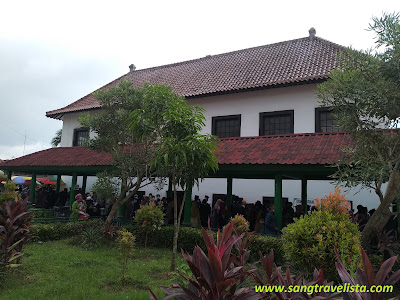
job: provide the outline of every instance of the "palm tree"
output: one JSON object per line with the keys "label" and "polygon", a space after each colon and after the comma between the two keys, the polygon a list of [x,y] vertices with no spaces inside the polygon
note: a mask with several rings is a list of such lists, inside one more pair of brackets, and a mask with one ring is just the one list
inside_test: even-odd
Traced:
{"label": "palm tree", "polygon": [[56,147],[61,143],[62,129],[58,129],[56,133],[54,137],[53,137],[51,141],[51,145],[54,147]]}

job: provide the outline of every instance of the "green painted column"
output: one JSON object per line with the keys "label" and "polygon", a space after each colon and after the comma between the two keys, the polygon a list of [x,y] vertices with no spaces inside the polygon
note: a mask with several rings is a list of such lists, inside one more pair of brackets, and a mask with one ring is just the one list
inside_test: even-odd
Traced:
{"label": "green painted column", "polygon": [[276,175],[275,178],[275,196],[274,200],[275,208],[275,215],[277,226],[281,231],[282,227],[282,201],[282,176],[280,175]]}
{"label": "green painted column", "polygon": [[232,185],[233,179],[230,177],[228,177],[227,180],[227,215],[227,219],[228,221],[230,217],[232,217],[231,213],[232,211]]}
{"label": "green painted column", "polygon": [[189,224],[190,224],[191,214],[192,190],[192,186],[190,186],[187,191],[186,194],[186,198],[183,200],[185,201],[184,208],[184,223]]}
{"label": "green painted column", "polygon": [[172,199],[173,197],[172,181],[170,178],[169,180],[167,193],[167,197]]}
{"label": "green painted column", "polygon": [[34,202],[35,204],[35,195],[36,179],[36,173],[32,173],[31,180],[30,189],[29,202],[33,204]]}
{"label": "green painted column", "polygon": [[87,180],[87,176],[83,176],[82,183],[82,189],[84,195],[86,192]]}
{"label": "green painted column", "polygon": [[71,190],[70,195],[70,199],[69,203],[71,207],[75,200],[75,188],[77,181],[77,175],[75,172],[72,177]]}
{"label": "green painted column", "polygon": [[57,205],[59,202],[59,197],[61,181],[61,175],[57,175],[56,190],[56,200],[55,204]]}
{"label": "green painted column", "polygon": [[307,181],[306,179],[302,179],[301,182],[301,199],[304,212],[304,214],[307,214]]}
{"label": "green painted column", "polygon": [[56,190],[57,195],[60,191],[61,179],[61,175],[57,175]]}
{"label": "green painted column", "polygon": [[10,180],[11,182],[12,172],[12,171],[8,171],[7,176],[7,184]]}

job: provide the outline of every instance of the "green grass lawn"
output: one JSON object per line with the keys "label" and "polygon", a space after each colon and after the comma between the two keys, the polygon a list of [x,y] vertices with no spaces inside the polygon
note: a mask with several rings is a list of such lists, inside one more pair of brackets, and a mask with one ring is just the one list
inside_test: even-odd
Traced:
{"label": "green grass lawn", "polygon": [[[121,287],[119,279],[121,275],[120,265],[117,259],[117,250],[110,247],[104,247],[92,250],[86,250],[77,246],[73,246],[66,240],[59,240],[40,244],[34,243],[26,245],[22,266],[14,273],[2,279],[0,290],[0,299],[85,299],[149,299],[149,294],[146,287],[148,285],[155,291],[159,285],[170,285],[173,280],[173,275],[168,274],[171,256],[171,249],[135,249],[134,258],[130,260],[128,268],[128,276],[131,282],[125,287]],[[179,257],[178,263],[183,263],[183,258]]]}

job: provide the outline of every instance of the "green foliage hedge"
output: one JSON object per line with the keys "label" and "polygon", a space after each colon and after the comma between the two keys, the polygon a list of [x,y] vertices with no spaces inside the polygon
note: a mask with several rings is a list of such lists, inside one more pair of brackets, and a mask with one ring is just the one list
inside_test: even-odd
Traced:
{"label": "green foliage hedge", "polygon": [[[279,238],[270,236],[258,235],[258,237],[250,246],[251,254],[250,261],[256,261],[260,258],[259,253],[261,252],[265,257],[273,248],[275,256],[275,261],[278,265],[282,265],[284,261],[284,256],[282,240]],[[178,249],[182,249],[187,252],[192,253],[195,246],[197,245],[205,250],[205,246],[202,235],[201,230],[197,228],[187,227],[181,227],[180,230],[178,240]],[[173,236],[173,226],[164,226],[159,230],[157,230],[148,234],[147,246],[153,247],[172,248]],[[128,225],[123,227],[136,234],[136,242],[141,245],[144,245],[144,234],[137,231],[137,225]]]}
{"label": "green foliage hedge", "polygon": [[[34,224],[32,234],[33,236],[32,241],[44,241],[55,240],[72,237],[81,234],[87,228],[100,224],[100,220],[89,220],[85,221],[80,221],[64,223]],[[282,240],[279,238],[269,236],[259,235],[257,239],[250,245],[251,255],[251,260],[255,261],[259,260],[259,252],[266,256],[272,248],[275,254],[275,261],[278,265],[282,265],[284,261],[284,256]],[[197,228],[187,227],[181,227],[178,240],[178,249],[182,249],[187,252],[192,253],[195,246],[198,245],[205,250],[205,246],[202,235],[201,230]],[[161,229],[148,233],[147,247],[153,247],[172,249],[173,233],[173,226],[162,226]],[[137,230],[138,226],[135,224],[129,224],[122,227],[136,235],[137,244],[144,246],[145,234]]]}
{"label": "green foliage hedge", "polygon": [[33,224],[32,237],[32,241],[42,241],[57,240],[70,237],[81,234],[86,228],[92,227],[100,224],[100,220],[88,220],[86,221],[80,221],[64,223],[59,222],[44,224],[39,223]]}
{"label": "green foliage hedge", "polygon": [[54,211],[51,209],[34,208],[30,208],[29,211],[33,213],[33,217],[36,218],[54,218]]}

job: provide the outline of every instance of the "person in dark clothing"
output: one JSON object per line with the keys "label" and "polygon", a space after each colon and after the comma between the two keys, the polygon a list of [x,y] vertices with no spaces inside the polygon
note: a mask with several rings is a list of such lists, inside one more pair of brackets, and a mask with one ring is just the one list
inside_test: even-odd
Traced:
{"label": "person in dark clothing", "polygon": [[223,201],[220,199],[218,199],[215,204],[211,212],[210,222],[212,228],[219,228],[223,226],[223,220],[222,209]]}
{"label": "person in dark clothing", "polygon": [[361,206],[363,205],[358,205],[357,207],[358,211],[356,215],[355,216],[355,222],[357,222],[360,231],[363,231],[364,228],[369,219],[368,211],[367,207]]}
{"label": "person in dark clothing", "polygon": [[265,229],[264,233],[268,235],[272,235],[276,236],[277,235],[279,231],[277,227],[275,216],[274,217],[275,206],[276,205],[272,204],[266,214],[264,223]]}
{"label": "person in dark clothing", "polygon": [[68,202],[69,202],[69,198],[69,194],[67,188],[63,188],[65,189],[61,192],[60,192],[59,196],[59,200],[58,204],[60,204],[57,206],[65,206],[69,206],[69,203],[68,204],[68,205],[65,204]]}
{"label": "person in dark clothing", "polygon": [[88,213],[91,217],[96,216],[100,216],[100,204],[97,200],[97,198],[95,195],[91,196],[90,193],[86,193],[86,197],[87,211]]}
{"label": "person in dark clothing", "polygon": [[208,218],[210,217],[211,211],[211,206],[208,204],[207,199],[203,199],[203,200],[200,206],[200,216],[201,226],[205,228],[207,228],[208,224]]}
{"label": "person in dark clothing", "polygon": [[233,202],[232,205],[232,211],[231,213],[232,217],[237,216],[235,215],[239,215],[241,214],[240,212],[241,208],[240,201],[239,197],[235,196],[232,202]]}
{"label": "person in dark clothing", "polygon": [[293,222],[294,214],[294,210],[291,202],[286,202],[285,206],[283,210],[283,226],[287,226],[289,224]]}
{"label": "person in dark clothing", "polygon": [[141,208],[140,207],[141,200],[140,200],[138,195],[136,193],[133,198],[134,199],[133,204],[132,218],[135,218],[136,212],[136,211]]}
{"label": "person in dark clothing", "polygon": [[226,225],[226,223],[227,209],[224,201],[223,200],[220,204],[219,222],[219,228],[221,228]]}

